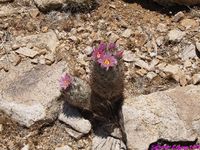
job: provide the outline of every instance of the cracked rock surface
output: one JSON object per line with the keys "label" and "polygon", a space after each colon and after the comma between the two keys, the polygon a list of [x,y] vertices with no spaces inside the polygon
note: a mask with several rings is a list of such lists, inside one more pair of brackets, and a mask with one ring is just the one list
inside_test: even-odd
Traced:
{"label": "cracked rock surface", "polygon": [[152,93],[153,94],[139,96],[135,98],[129,98],[129,104],[123,106],[124,122],[128,143],[128,147],[131,149],[147,149],[150,144],[160,138],[167,139],[173,141],[185,140],[192,141],[199,137],[200,137],[200,91],[200,86],[195,86],[192,85],[184,87],[179,87],[167,91]]}

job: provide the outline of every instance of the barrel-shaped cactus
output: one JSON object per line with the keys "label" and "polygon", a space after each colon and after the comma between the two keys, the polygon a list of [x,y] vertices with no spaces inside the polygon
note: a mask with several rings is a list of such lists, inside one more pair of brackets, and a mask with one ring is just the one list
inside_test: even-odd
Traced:
{"label": "barrel-shaped cactus", "polygon": [[90,110],[90,104],[91,90],[89,84],[81,79],[76,77],[72,77],[67,74],[65,74],[61,77],[60,81],[60,85],[62,89],[62,93],[64,97],[64,98],[70,105],[83,109]]}
{"label": "barrel-shaped cactus", "polygon": [[123,83],[124,78],[123,69],[123,65],[121,59],[122,51],[118,51],[114,43],[108,44],[101,43],[96,49],[94,49],[92,57],[93,57],[93,65],[91,73],[91,88],[94,93],[95,93],[100,97],[109,101],[113,100],[117,97],[119,97],[124,94],[123,93],[124,87],[124,81]]}

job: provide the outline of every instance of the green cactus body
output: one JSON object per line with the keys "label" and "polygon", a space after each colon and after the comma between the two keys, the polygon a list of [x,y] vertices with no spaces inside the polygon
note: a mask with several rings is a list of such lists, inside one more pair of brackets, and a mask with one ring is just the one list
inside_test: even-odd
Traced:
{"label": "green cactus body", "polygon": [[73,80],[71,85],[68,90],[63,91],[64,96],[66,101],[73,106],[83,109],[90,110],[90,104],[91,90],[89,84],[88,84],[84,81],[76,77],[73,77]]}
{"label": "green cactus body", "polygon": [[122,97],[120,96],[123,95],[124,85],[124,81],[123,83],[124,76],[123,71],[122,62],[117,62],[119,63],[115,66],[107,70],[106,69],[101,67],[97,62],[94,62],[91,77],[92,81],[91,82],[91,90],[104,99],[111,101],[118,97]]}

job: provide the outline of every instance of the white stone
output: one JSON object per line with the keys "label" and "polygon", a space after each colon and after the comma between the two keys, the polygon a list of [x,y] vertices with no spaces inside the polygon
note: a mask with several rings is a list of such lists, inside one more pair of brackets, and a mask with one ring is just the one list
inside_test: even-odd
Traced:
{"label": "white stone", "polygon": [[131,29],[126,29],[122,34],[122,36],[127,38],[131,36],[132,34],[133,33]]}
{"label": "white stone", "polygon": [[133,52],[131,51],[124,51],[123,56],[123,60],[127,62],[132,62],[136,60],[136,58]]}
{"label": "white stone", "polygon": [[157,30],[160,32],[167,32],[167,26],[165,24],[161,23],[159,23],[157,27]]}
{"label": "white stone", "polygon": [[55,148],[55,150],[72,150],[72,148],[67,145],[64,146]]}
{"label": "white stone", "polygon": [[168,34],[168,37],[169,41],[176,42],[180,42],[182,39],[186,34],[186,33],[181,31],[178,29],[173,29],[175,30],[171,30]]}
{"label": "white stone", "polygon": [[193,84],[197,84],[200,83],[200,74],[194,74],[192,78],[193,80]]}
{"label": "white stone", "polygon": [[181,58],[184,60],[190,59],[191,57],[191,59],[195,57],[196,57],[196,53],[195,48],[196,50],[195,45],[192,44],[190,45],[185,46],[181,54]]}
{"label": "white stone", "polygon": [[24,146],[21,150],[29,150],[29,146],[30,147],[28,144]]}
{"label": "white stone", "polygon": [[38,56],[38,52],[32,49],[26,47],[23,47],[19,48],[17,51],[16,49],[16,53],[23,55],[27,57],[34,58],[37,54]]}
{"label": "white stone", "polygon": [[1,93],[0,98],[0,110],[3,111],[10,116],[20,124],[29,127],[35,123],[39,121],[43,121],[47,119],[51,120],[55,119],[55,115],[59,108],[59,104],[57,100],[61,95],[58,81],[62,72],[65,67],[66,62],[60,62],[51,66],[38,65],[34,66],[29,61],[25,61],[16,66],[11,68],[8,74],[4,73],[0,73],[0,82],[1,86],[0,89]]}
{"label": "white stone", "polygon": [[91,124],[88,120],[84,119],[78,111],[78,110],[74,108],[69,106],[70,105],[65,104],[63,108],[63,112],[59,115],[59,120],[65,123],[70,126],[77,131],[85,134],[89,133],[91,129]]}

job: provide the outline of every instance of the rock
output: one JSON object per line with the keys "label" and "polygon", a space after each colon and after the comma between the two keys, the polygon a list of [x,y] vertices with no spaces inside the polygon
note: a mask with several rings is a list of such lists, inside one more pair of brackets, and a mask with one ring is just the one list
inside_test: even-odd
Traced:
{"label": "rock", "polygon": [[194,74],[192,78],[193,82],[193,84],[197,84],[200,83],[200,74]]}
{"label": "rock", "polygon": [[37,17],[39,13],[38,9],[31,9],[29,13],[30,14],[32,18],[36,18]]}
{"label": "rock", "polygon": [[34,0],[34,2],[39,9],[43,11],[48,11],[52,9],[57,9],[61,8],[64,2],[64,0]]}
{"label": "rock", "polygon": [[164,43],[164,37],[162,36],[161,36],[156,39],[156,43],[159,47],[160,46]]}
{"label": "rock", "polygon": [[149,66],[149,64],[144,61],[140,59],[138,59],[135,61],[135,65],[139,67],[147,70],[151,70]]}
{"label": "rock", "polygon": [[157,76],[157,74],[153,72],[148,72],[147,74],[147,78],[151,80]]}
{"label": "rock", "polygon": [[93,50],[93,48],[91,46],[87,46],[84,51],[84,53],[88,56],[90,56],[92,54]]}
{"label": "rock", "polygon": [[196,42],[196,47],[198,52],[199,51],[200,54],[200,43],[198,42]]}
{"label": "rock", "polygon": [[186,6],[195,5],[200,3],[199,0],[152,0],[154,1],[161,5],[166,7],[173,6],[178,5],[176,4]]}
{"label": "rock", "polygon": [[66,127],[65,130],[69,135],[77,140],[78,140],[85,135],[83,134],[85,133],[82,133],[78,132],[73,129]]}
{"label": "rock", "polygon": [[182,39],[186,34],[186,33],[181,31],[177,29],[173,29],[175,30],[171,30],[168,34],[168,40],[174,42],[180,42]]}
{"label": "rock", "polygon": [[95,134],[92,140],[92,150],[119,150],[126,149],[126,145],[120,140],[121,139],[115,138],[111,136],[103,130],[101,129],[97,129],[97,131],[95,131]]}
{"label": "rock", "polygon": [[0,124],[0,132],[4,131],[3,130],[3,126],[4,125]]}
{"label": "rock", "polygon": [[55,148],[55,150],[72,150],[72,148],[67,145],[64,146]]}
{"label": "rock", "polygon": [[143,77],[146,73],[147,75],[147,71],[144,69],[142,68],[138,70],[137,69],[136,73],[141,76]]}
{"label": "rock", "polygon": [[126,104],[122,107],[124,118],[124,124],[127,136],[127,144],[129,149],[136,149],[141,150],[148,149],[148,146],[159,139],[162,138],[172,141],[187,140],[192,141],[200,135],[200,129],[198,124],[200,124],[200,98],[199,100],[200,92],[200,86],[194,86],[190,85],[185,87],[178,87],[174,89],[166,91],[153,93],[148,95],[144,95],[136,97],[132,97],[125,100],[128,104]]}
{"label": "rock", "polygon": [[29,146],[30,147],[28,144],[24,146],[21,150],[29,150]]}
{"label": "rock", "polygon": [[198,26],[198,23],[193,19],[185,19],[181,21],[181,25],[185,27],[186,29],[193,28]]}
{"label": "rock", "polygon": [[26,46],[27,44],[29,48],[32,47],[37,47],[41,49],[42,51],[45,48],[49,51],[53,53],[55,52],[57,45],[58,47],[59,42],[57,37],[55,33],[53,32],[55,31],[50,31],[46,33],[34,34],[36,35],[30,35],[22,37],[21,36],[17,37],[16,37],[15,41],[12,41],[12,45],[18,45],[16,46],[21,47],[25,45]]}
{"label": "rock", "polygon": [[133,33],[131,29],[125,29],[127,30],[123,31],[122,36],[126,38],[129,38],[132,34]]}
{"label": "rock", "polygon": [[175,15],[173,18],[173,21],[176,22],[177,22],[184,18],[185,14],[184,16],[184,13],[180,11],[181,12],[179,12],[176,14]]}
{"label": "rock", "polygon": [[2,111],[9,115],[12,119],[16,120],[20,124],[29,127],[37,122],[41,123],[48,120],[50,121],[55,119],[59,108],[59,103],[57,100],[61,95],[58,81],[66,64],[65,62],[61,62],[54,64],[50,66],[40,65],[33,66],[29,61],[23,61],[17,66],[11,68],[9,74],[1,73],[0,71],[0,83],[2,86],[0,87],[1,91],[0,100],[0,111]]}
{"label": "rock", "polygon": [[8,58],[11,63],[15,66],[19,64],[21,60],[21,57],[14,53],[14,52],[10,52],[12,53],[8,55]]}
{"label": "rock", "polygon": [[37,54],[38,56],[38,52],[32,49],[26,47],[22,47],[17,50],[15,52],[19,54],[23,55],[27,57],[34,58]]}
{"label": "rock", "polygon": [[15,1],[13,0],[0,0],[0,3],[11,2]]}
{"label": "rock", "polygon": [[196,48],[195,45],[192,44],[190,45],[185,46],[181,54],[181,57],[184,61],[191,58],[191,59],[195,57],[196,57],[196,50],[195,52]]}
{"label": "rock", "polygon": [[187,68],[192,66],[192,62],[188,59],[184,62],[184,67]]}
{"label": "rock", "polygon": [[185,86],[187,83],[187,79],[185,74],[184,71],[181,70],[179,65],[173,65],[169,64],[162,69],[161,70],[165,72],[171,74],[169,75],[173,75],[172,76],[176,81],[180,83],[180,85]]}
{"label": "rock", "polygon": [[109,41],[113,43],[114,43],[120,38],[117,34],[113,33],[112,32],[109,38]]}
{"label": "rock", "polygon": [[131,51],[124,51],[123,56],[123,60],[127,62],[132,62],[136,60],[136,58],[133,52]]}
{"label": "rock", "polygon": [[86,134],[90,132],[91,128],[91,124],[88,120],[84,119],[78,111],[78,110],[74,108],[69,106],[70,105],[65,104],[63,108],[63,112],[59,115],[59,120],[65,123],[70,126],[75,130],[84,134]]}
{"label": "rock", "polygon": [[43,65],[47,64],[46,63],[46,61],[44,55],[41,55],[39,58],[39,63]]}
{"label": "rock", "polygon": [[131,40],[136,47],[142,47],[145,43],[146,45],[146,43],[148,40],[148,36],[146,34],[142,33],[134,33],[134,38],[131,38]]}
{"label": "rock", "polygon": [[161,23],[159,23],[157,27],[157,31],[162,32],[167,32],[167,26],[165,24]]}
{"label": "rock", "polygon": [[49,53],[45,55],[44,58],[49,61],[50,61],[50,64],[54,62],[55,60],[54,55],[51,53]]}

